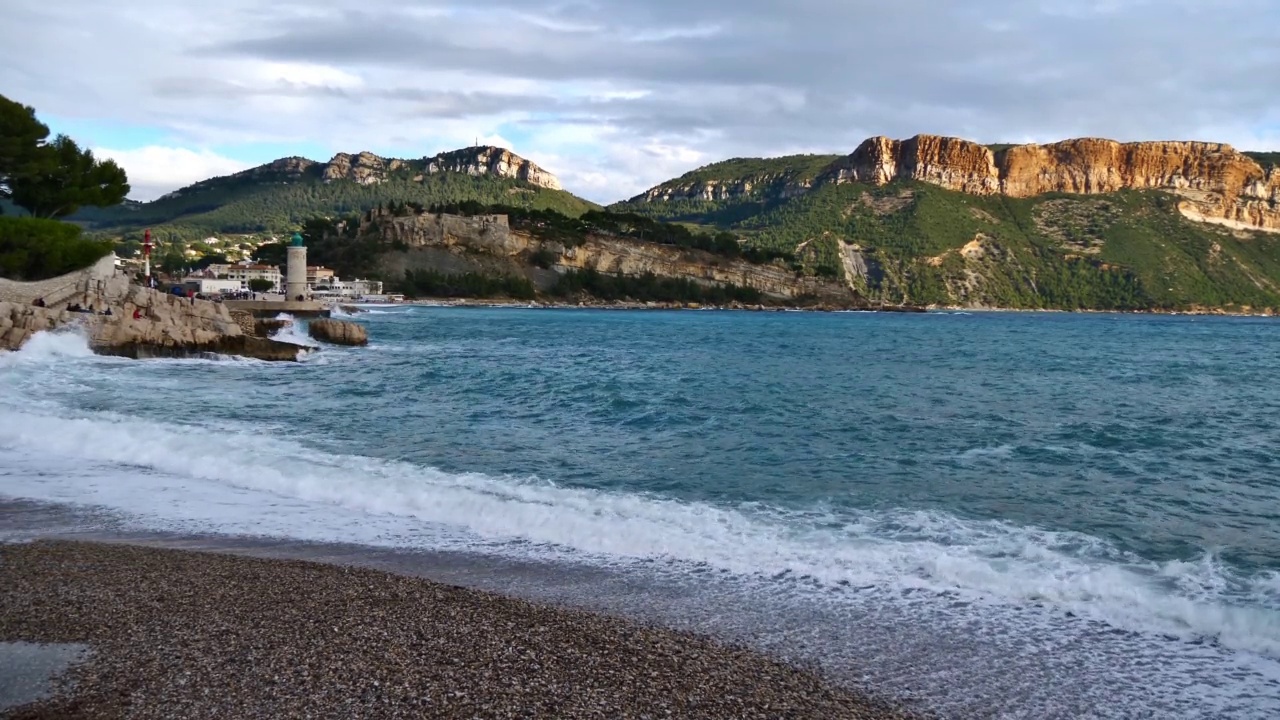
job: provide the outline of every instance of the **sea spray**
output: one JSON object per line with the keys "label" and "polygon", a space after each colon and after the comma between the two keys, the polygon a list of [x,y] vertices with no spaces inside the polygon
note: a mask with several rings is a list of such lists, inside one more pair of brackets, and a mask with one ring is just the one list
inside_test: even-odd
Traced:
{"label": "sea spray", "polygon": [[6,361],[10,363],[49,363],[61,358],[86,358],[94,355],[90,347],[88,332],[82,327],[75,325],[51,331],[40,331],[33,334],[17,352],[0,353],[0,361]]}
{"label": "sea spray", "polygon": [[304,324],[292,315],[284,312],[277,314],[275,319],[285,321],[289,323],[271,334],[272,339],[308,348],[316,348],[320,346],[306,334]]}

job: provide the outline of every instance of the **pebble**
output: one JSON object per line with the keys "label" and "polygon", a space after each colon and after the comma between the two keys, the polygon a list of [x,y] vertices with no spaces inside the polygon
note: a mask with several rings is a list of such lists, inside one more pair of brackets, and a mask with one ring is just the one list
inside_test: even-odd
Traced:
{"label": "pebble", "polygon": [[51,698],[8,711],[7,718],[527,718],[904,719],[920,717],[829,683],[814,674],[748,650],[719,644],[703,637],[645,626],[623,619],[556,607],[379,571],[305,562],[101,543],[44,541],[0,546],[0,640],[89,644],[94,649],[88,661],[65,674],[61,691]]}

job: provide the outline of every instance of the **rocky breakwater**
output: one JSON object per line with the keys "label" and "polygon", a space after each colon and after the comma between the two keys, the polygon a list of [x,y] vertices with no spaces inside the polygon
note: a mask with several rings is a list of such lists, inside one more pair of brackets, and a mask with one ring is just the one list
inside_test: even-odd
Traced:
{"label": "rocky breakwater", "polygon": [[364,326],[354,322],[330,319],[317,319],[310,322],[307,333],[314,339],[338,345],[359,346],[367,345],[368,339],[368,333]]}
{"label": "rocky breakwater", "polygon": [[1280,169],[1264,170],[1257,162],[1226,144],[1170,141],[1122,143],[1096,138],[1075,139],[1044,145],[1032,144],[1007,147],[995,152],[985,146],[958,138],[919,135],[903,141],[880,137],[867,139],[852,154],[832,164],[819,178],[817,183],[864,182],[881,185],[897,180],[916,180],[971,194],[1029,197],[1052,192],[1097,194],[1128,190],[1162,190],[1180,196],[1179,211],[1189,219],[1220,224],[1239,229],[1280,232]]}
{"label": "rocky breakwater", "polygon": [[[37,307],[28,303],[0,302],[0,350],[17,350],[37,332],[78,325],[88,335],[90,347],[97,353],[135,358],[162,357],[195,357],[211,354],[234,355],[274,361],[298,360],[299,346],[247,335],[223,306],[209,301],[182,298],[131,284],[122,276],[103,280],[92,280],[57,307]],[[94,313],[70,311],[68,307],[94,308]]]}

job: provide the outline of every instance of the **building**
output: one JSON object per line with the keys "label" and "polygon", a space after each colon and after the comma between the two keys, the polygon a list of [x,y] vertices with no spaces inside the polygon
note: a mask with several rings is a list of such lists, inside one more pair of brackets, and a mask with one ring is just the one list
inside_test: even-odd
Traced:
{"label": "building", "polygon": [[322,266],[307,266],[307,285],[312,288],[318,285],[323,286],[330,286],[336,280],[335,275],[333,270]]}
{"label": "building", "polygon": [[350,281],[343,281],[335,276],[325,284],[311,287],[312,297],[327,299],[359,298],[370,295],[378,295],[382,293],[383,285],[381,281],[359,279]]}
{"label": "building", "polygon": [[205,295],[218,295],[239,293],[246,289],[240,280],[235,280],[193,276],[188,276],[184,281],[184,285],[198,293]]}
{"label": "building", "polygon": [[307,282],[306,249],[302,236],[298,233],[294,233],[287,248],[285,292],[287,301],[303,301],[309,299],[310,294]]}
{"label": "building", "polygon": [[372,295],[380,295],[383,291],[383,282],[374,280],[363,280],[357,279],[344,283],[345,288],[349,290],[351,296],[356,297],[360,297]]}
{"label": "building", "polygon": [[210,265],[207,272],[213,274],[215,278],[238,281],[242,290],[249,290],[249,281],[256,279],[266,280],[271,283],[271,292],[280,292],[283,279],[278,267],[273,265],[235,264],[237,265]]}

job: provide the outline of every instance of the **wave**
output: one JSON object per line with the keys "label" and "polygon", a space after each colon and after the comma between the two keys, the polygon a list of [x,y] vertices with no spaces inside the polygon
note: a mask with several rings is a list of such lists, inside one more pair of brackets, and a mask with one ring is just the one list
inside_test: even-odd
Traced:
{"label": "wave", "polygon": [[319,344],[310,338],[304,330],[301,323],[291,314],[282,312],[277,315],[275,319],[289,321],[289,324],[274,332],[270,335],[271,339],[308,348],[318,348]]}
{"label": "wave", "polygon": [[59,359],[95,357],[90,347],[87,332],[81,327],[69,326],[53,331],[40,331],[33,334],[17,352],[0,354],[6,363],[37,364],[45,364]]}
{"label": "wave", "polygon": [[[200,425],[168,424],[103,412],[72,416],[0,405],[0,465],[9,466],[5,493],[40,500],[97,504],[192,529],[386,545],[426,546],[581,559],[613,564],[638,561],[696,565],[739,576],[796,581],[832,592],[861,587],[887,592],[958,593],[975,602],[1047,605],[1121,628],[1191,640],[1212,639],[1227,647],[1280,658],[1279,575],[1241,576],[1211,554],[1192,562],[1154,563],[1122,552],[1106,541],[1080,533],[1051,531],[994,521],[971,521],[933,510],[852,512],[816,506],[803,509],[687,502],[663,496],[560,486],[540,479],[446,472],[421,465],[324,451],[255,430],[220,434]],[[32,352],[42,357],[63,341],[45,340]],[[62,472],[49,470],[51,461],[66,464]]]}

